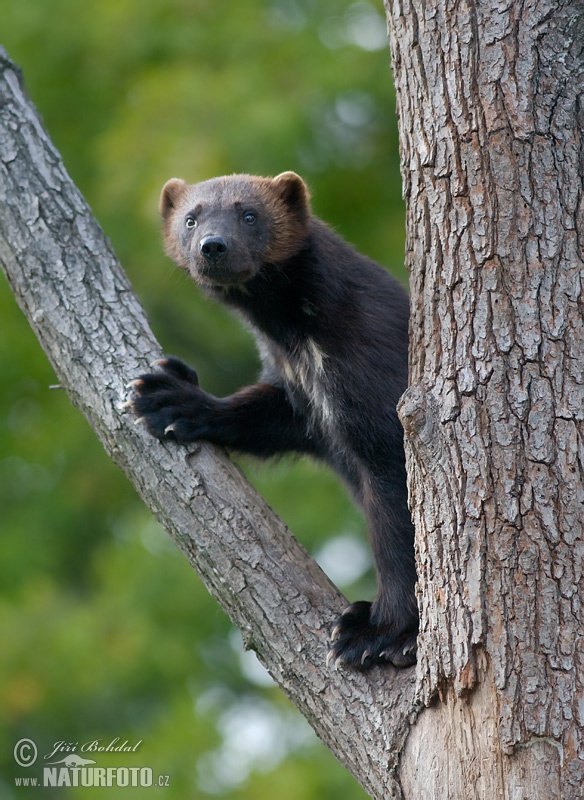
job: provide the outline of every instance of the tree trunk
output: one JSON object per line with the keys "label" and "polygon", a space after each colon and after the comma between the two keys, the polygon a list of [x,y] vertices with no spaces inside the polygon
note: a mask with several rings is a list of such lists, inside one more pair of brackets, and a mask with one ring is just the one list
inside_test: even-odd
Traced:
{"label": "tree trunk", "polygon": [[123,410],[124,384],[160,354],[141,310],[91,214],[64,171],[6,57],[0,59],[0,258],[16,295],[69,394],[89,418],[107,451],[122,467],[281,686],[339,758],[374,798],[468,800],[472,798],[580,798],[584,772],[582,729],[584,718],[580,644],[583,632],[582,441],[584,340],[581,289],[582,265],[577,216],[581,211],[581,134],[577,122],[581,67],[581,5],[539,10],[457,5],[448,11],[429,2],[415,7],[395,1],[387,5],[400,116],[403,171],[408,208],[408,261],[412,274],[412,385],[400,407],[406,436],[419,563],[419,600],[422,618],[417,689],[414,670],[375,669],[367,675],[328,671],[325,662],[330,627],[344,600],[222,453],[203,445],[184,460],[175,446],[151,441]]}
{"label": "tree trunk", "polygon": [[398,107],[404,192],[407,199],[407,261],[411,274],[411,385],[400,406],[406,437],[411,506],[416,526],[421,620],[417,690],[427,704],[438,694],[442,702],[421,714],[408,739],[399,769],[405,797],[572,799],[584,797],[584,690],[582,645],[584,622],[584,449],[583,155],[584,5],[580,2],[505,3],[386,0]]}

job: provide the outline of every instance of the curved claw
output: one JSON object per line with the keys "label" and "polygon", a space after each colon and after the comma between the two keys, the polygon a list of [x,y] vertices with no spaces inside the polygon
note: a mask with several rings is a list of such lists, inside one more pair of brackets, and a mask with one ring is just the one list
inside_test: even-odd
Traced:
{"label": "curved claw", "polygon": [[361,660],[361,666],[366,666],[364,665],[368,664],[371,659],[372,655],[370,651],[369,650],[365,650],[362,655]]}
{"label": "curved claw", "polygon": [[337,672],[339,667],[343,663],[343,659],[341,655],[337,655],[337,654],[333,648],[327,653],[326,664],[327,668],[331,668],[331,662],[332,664],[332,669]]}

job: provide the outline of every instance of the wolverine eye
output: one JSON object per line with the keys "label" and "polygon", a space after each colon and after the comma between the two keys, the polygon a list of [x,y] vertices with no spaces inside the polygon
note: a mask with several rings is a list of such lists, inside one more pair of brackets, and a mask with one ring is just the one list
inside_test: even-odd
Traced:
{"label": "wolverine eye", "polygon": [[243,216],[243,219],[246,224],[250,225],[254,225],[256,221],[256,216],[254,213],[250,212],[245,212]]}
{"label": "wolverine eye", "polygon": [[192,215],[188,215],[185,220],[185,225],[187,229],[192,229],[196,227],[197,223],[197,222],[196,218]]}

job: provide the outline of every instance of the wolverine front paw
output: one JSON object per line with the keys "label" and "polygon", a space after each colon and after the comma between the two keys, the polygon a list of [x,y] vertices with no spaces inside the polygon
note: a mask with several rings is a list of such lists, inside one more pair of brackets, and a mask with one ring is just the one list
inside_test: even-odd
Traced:
{"label": "wolverine front paw", "polygon": [[144,423],[149,433],[161,440],[170,439],[183,443],[195,441],[204,437],[205,429],[205,418],[208,411],[210,398],[199,386],[197,373],[177,358],[169,357],[156,362],[156,371],[141,375],[130,383],[132,394],[128,404],[137,416],[137,422]]}
{"label": "wolverine front paw", "polygon": [[335,668],[340,664],[359,670],[367,670],[377,664],[385,664],[390,663],[399,668],[412,665],[416,662],[417,642],[417,627],[396,632],[395,626],[373,624],[371,620],[372,603],[360,601],[352,604],[345,609],[331,635],[332,647],[327,658],[327,663],[334,663]]}

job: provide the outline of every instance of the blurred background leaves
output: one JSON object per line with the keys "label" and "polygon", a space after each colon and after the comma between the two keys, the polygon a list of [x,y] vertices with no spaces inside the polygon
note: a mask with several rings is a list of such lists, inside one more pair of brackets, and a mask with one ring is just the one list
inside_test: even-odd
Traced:
{"label": "blurred background leaves", "polygon": [[[252,380],[258,364],[252,338],[225,310],[203,299],[162,253],[157,214],[158,193],[165,180],[175,175],[193,181],[235,171],[271,175],[293,168],[311,185],[315,211],[362,251],[384,264],[403,281],[403,218],[394,109],[383,4],[346,0],[121,0],[1,0],[0,42],[23,70],[28,89],[70,173],[102,224],[146,309],[163,348],[197,366],[204,387],[223,395]],[[4,281],[0,280],[0,602],[0,797],[38,797],[38,791],[14,786],[14,778],[27,773],[15,764],[12,753],[18,738],[34,738],[42,755],[56,742],[143,741],[135,754],[99,754],[98,766],[147,765],[171,780],[157,792],[166,798],[205,797],[358,800],[365,793],[317,740],[308,725],[278,691],[182,557],[146,511],[125,478],[106,457],[86,422],[61,391],[48,389],[56,378]],[[247,474],[351,599],[373,595],[374,583],[362,519],[334,477],[315,464],[284,459],[267,467],[243,462]],[[45,797],[118,797],[118,789],[43,789]],[[143,791],[127,788],[124,798],[141,797]]]}

